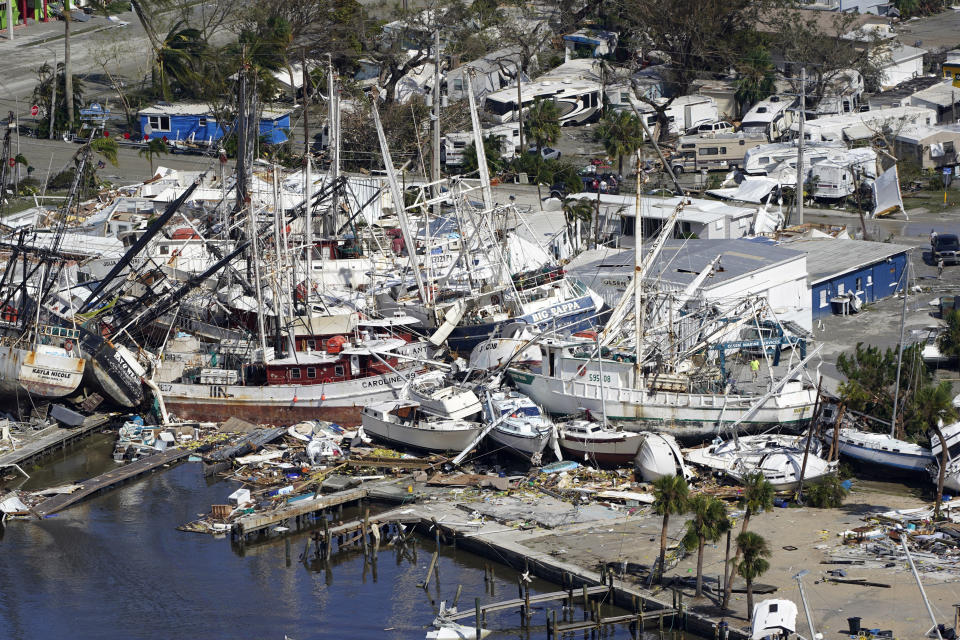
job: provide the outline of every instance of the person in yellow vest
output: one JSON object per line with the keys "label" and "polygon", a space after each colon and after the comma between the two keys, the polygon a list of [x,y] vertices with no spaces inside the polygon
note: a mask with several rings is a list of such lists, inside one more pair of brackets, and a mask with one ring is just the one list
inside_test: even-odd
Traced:
{"label": "person in yellow vest", "polygon": [[750,365],[753,380],[756,381],[758,378],[760,365],[759,361],[755,358],[756,359],[751,360]]}

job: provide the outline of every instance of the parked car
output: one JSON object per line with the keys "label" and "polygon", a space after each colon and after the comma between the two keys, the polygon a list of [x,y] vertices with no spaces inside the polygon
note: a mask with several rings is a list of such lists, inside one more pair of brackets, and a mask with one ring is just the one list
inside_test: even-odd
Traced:
{"label": "parked car", "polygon": [[933,262],[935,263],[942,259],[945,264],[957,264],[960,259],[960,242],[957,235],[953,234],[941,234],[936,236],[933,247]]}
{"label": "parked car", "polygon": [[[618,195],[620,191],[620,185],[623,179],[618,175],[611,172],[605,172],[592,175],[580,175],[583,185],[582,191],[587,192],[595,193],[599,191],[614,195]],[[565,183],[560,182],[550,186],[550,197],[563,199],[570,195],[570,190]],[[606,181],[606,191],[603,191],[602,185]]]}
{"label": "parked car", "polygon": [[[550,147],[543,147],[541,150],[541,157],[548,160],[551,159],[559,159],[561,156],[561,152],[557,150]],[[536,145],[530,145],[528,149],[528,153],[533,153],[534,155],[537,151]]]}
{"label": "parked car", "polygon": [[726,121],[719,121],[717,122],[703,123],[689,131],[688,134],[695,135],[701,135],[708,134],[712,135],[724,133],[732,133],[735,131],[735,127],[730,123]]}

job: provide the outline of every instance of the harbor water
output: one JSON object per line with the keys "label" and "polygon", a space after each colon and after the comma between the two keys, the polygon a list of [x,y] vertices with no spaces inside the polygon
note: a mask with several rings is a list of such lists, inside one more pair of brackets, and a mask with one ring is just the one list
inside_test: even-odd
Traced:
{"label": "harbor water", "polygon": [[[334,555],[328,566],[317,560],[299,561],[309,535],[292,534],[288,563],[284,538],[247,546],[241,551],[226,539],[177,531],[175,527],[195,519],[234,490],[233,483],[204,479],[199,465],[186,463],[150,475],[40,521],[9,521],[0,540],[0,637],[12,639],[57,638],[86,639],[179,638],[302,639],[382,638],[388,640],[424,639],[440,600],[451,601],[462,584],[461,609],[472,608],[476,596],[487,602],[517,597],[517,573],[504,566],[448,546],[441,547],[439,577],[426,591],[416,585],[424,580],[434,547],[433,539],[416,537],[416,560],[383,546],[375,562],[364,562],[362,553],[347,551]],[[29,489],[81,480],[110,469],[112,436],[96,435],[82,447],[30,471],[32,478],[23,488]],[[531,630],[521,629],[518,611],[489,614],[486,627],[497,631],[491,638],[546,638],[546,618],[559,602],[535,608]],[[492,596],[484,583],[484,564],[493,565],[495,582]],[[531,592],[555,591],[559,587],[534,578]],[[630,638],[629,630],[621,626],[612,637]]]}

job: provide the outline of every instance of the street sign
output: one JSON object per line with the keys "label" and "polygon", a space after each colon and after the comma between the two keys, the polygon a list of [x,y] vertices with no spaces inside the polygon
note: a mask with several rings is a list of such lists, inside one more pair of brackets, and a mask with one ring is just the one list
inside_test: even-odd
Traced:
{"label": "street sign", "polygon": [[30,110],[30,114],[33,116],[37,116],[39,112],[39,108],[37,105],[33,105]]}
{"label": "street sign", "polygon": [[951,175],[952,173],[952,167],[943,167],[943,175]]}
{"label": "street sign", "polygon": [[10,167],[14,167],[16,163],[15,159],[11,157],[11,158],[8,159],[8,162]]}

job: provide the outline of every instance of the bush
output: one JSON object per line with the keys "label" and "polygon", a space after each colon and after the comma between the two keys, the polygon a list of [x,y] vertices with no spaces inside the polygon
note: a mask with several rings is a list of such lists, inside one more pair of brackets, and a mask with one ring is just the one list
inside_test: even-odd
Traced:
{"label": "bush", "polygon": [[805,495],[806,503],[813,507],[824,508],[836,508],[842,505],[848,493],[840,478],[835,475],[830,475],[809,486],[805,491]]}

